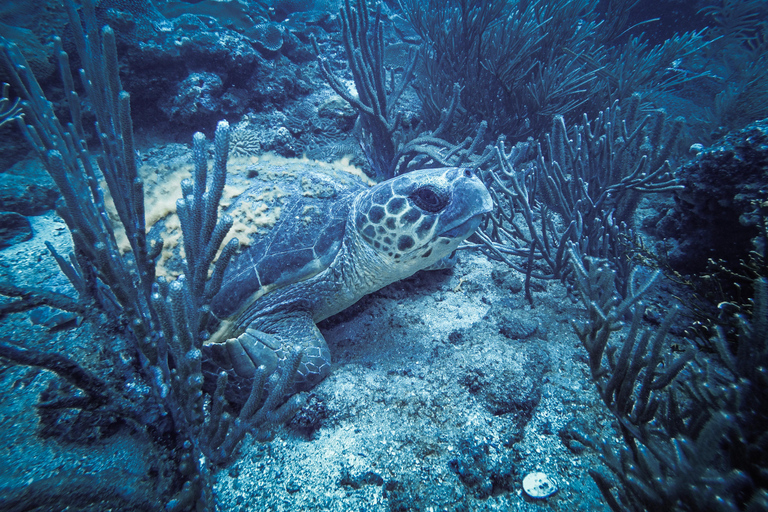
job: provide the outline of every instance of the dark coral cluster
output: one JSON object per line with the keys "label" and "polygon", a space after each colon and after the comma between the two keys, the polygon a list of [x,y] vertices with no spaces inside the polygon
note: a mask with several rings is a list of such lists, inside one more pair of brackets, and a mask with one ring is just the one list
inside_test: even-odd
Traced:
{"label": "dark coral cluster", "polygon": [[704,271],[709,260],[724,261],[729,268],[736,269],[740,260],[747,260],[749,252],[757,250],[764,254],[762,226],[768,189],[768,121],[762,120],[731,133],[707,148],[701,148],[693,158],[678,169],[676,175],[682,187],[675,195],[675,203],[658,225],[657,234],[675,242],[668,250],[670,265],[687,274]]}
{"label": "dark coral cluster", "polygon": [[[219,290],[227,264],[240,243],[235,237],[223,246],[215,265],[213,261],[234,220],[218,211],[225,184],[230,143],[228,122],[219,122],[213,143],[213,167],[209,174],[206,137],[198,132],[193,139],[194,171],[192,179],[184,179],[176,206],[183,234],[185,275],[171,281],[156,276],[156,261],[164,245],[161,239],[148,239],[144,206],[144,184],[138,173],[129,93],[123,90],[118,71],[115,32],[107,25],[99,31],[93,2],[84,2],[82,17],[72,2],[65,3],[82,67],[80,75],[96,121],[99,155],[92,159],[81,103],[61,40],[55,39],[56,53],[66,95],[70,123],[61,122],[17,46],[3,39],[0,51],[15,88],[24,94],[25,117],[17,125],[44,164],[60,195],[56,210],[73,236],[73,253],[62,257],[49,242],[48,249],[78,295],[77,301],[58,294],[3,283],[3,294],[17,299],[2,312],[23,311],[40,304],[83,312],[96,310],[110,318],[124,343],[107,344],[103,350],[115,360],[122,360],[123,372],[104,377],[60,353],[24,347],[21,340],[0,343],[0,357],[16,364],[47,369],[66,381],[67,386],[49,385],[38,406],[44,434],[64,437],[90,429],[100,432],[125,422],[152,426],[159,447],[166,438],[178,465],[178,473],[163,497],[166,510],[206,509],[213,506],[211,464],[225,464],[247,432],[261,425],[283,422],[294,413],[301,396],[285,401],[303,353],[294,351],[287,355],[288,368],[279,376],[259,367],[244,403],[237,412],[226,410],[227,373],[213,376],[213,390],[204,395],[201,365],[202,330],[211,297]],[[121,227],[130,246],[130,258],[121,254],[105,203],[105,189],[109,192]],[[51,503],[66,499],[67,487],[46,498]],[[43,497],[26,494],[32,504]],[[1,506],[6,509],[16,498],[10,497]],[[138,394],[126,391],[136,387],[142,388]],[[91,321],[101,322],[96,314]]]}
{"label": "dark coral cluster", "polygon": [[[141,119],[161,120],[190,128],[212,124],[222,117],[241,116],[250,110],[260,111],[284,107],[288,101],[308,94],[313,75],[306,75],[305,63],[312,58],[309,47],[294,34],[295,29],[290,19],[280,23],[267,20],[252,13],[239,12],[234,23],[227,15],[227,10],[238,9],[235,2],[210,4],[204,2],[197,4],[174,5],[173,9],[161,9],[169,16],[154,19],[134,17],[134,23],[124,25],[124,31],[118,30],[119,51],[132,73],[124,75],[127,89],[136,92],[134,100],[138,115],[137,125],[142,126]],[[103,21],[114,26],[115,17],[130,16],[131,13],[111,9],[103,12]],[[304,30],[313,20],[299,20],[296,24]],[[324,32],[322,22],[318,21],[316,32]]]}

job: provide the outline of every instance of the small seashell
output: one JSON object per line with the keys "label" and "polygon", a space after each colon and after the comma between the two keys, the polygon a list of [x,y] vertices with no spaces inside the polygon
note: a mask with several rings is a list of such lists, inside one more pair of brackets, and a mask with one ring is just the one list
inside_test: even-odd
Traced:
{"label": "small seashell", "polygon": [[545,499],[557,492],[558,488],[555,482],[544,473],[540,472],[532,472],[525,476],[523,480],[523,491],[530,497],[536,499]]}

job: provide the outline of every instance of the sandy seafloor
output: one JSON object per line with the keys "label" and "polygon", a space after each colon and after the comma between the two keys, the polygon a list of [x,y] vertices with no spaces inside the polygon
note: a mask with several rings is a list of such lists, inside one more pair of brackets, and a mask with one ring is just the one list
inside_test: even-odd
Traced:
{"label": "sandy seafloor", "polygon": [[[337,484],[346,473],[354,478],[369,472],[404,484],[405,489],[396,499],[412,502],[413,510],[603,510],[602,501],[586,470],[599,462],[593,453],[572,454],[556,433],[572,420],[599,439],[612,437],[611,416],[600,408],[599,399],[590,382],[583,352],[567,321],[580,313],[561,287],[553,285],[535,296],[536,308],[529,307],[520,292],[514,294],[492,278],[493,269],[508,271],[480,255],[466,254],[451,272],[422,273],[363,299],[359,304],[321,324],[335,360],[333,373],[314,390],[332,412],[332,419],[308,441],[284,431],[267,445],[250,444],[229,471],[220,472],[218,488],[229,505],[242,504],[246,510],[388,510],[392,503],[384,498],[382,486],[363,485],[358,489]],[[491,467],[507,458],[513,459],[516,476],[513,490],[481,500],[473,496],[479,489],[468,489],[448,466],[468,443],[472,447],[487,445],[487,466]],[[520,479],[530,471],[542,471],[557,481],[559,493],[539,503],[522,496]],[[536,322],[538,332],[525,339],[510,339],[499,333],[499,320],[491,312],[492,305],[504,302],[506,322]],[[516,404],[509,413],[495,414],[504,398]],[[541,399],[529,413],[524,410],[540,392]],[[510,439],[519,439],[507,448]]]}
{"label": "sandy seafloor", "polygon": [[[454,269],[421,273],[378,291],[320,325],[333,354],[333,372],[311,394],[312,414],[323,411],[318,430],[308,433],[292,424],[276,430],[271,441],[263,443],[246,437],[234,462],[216,472],[216,492],[220,509],[251,511],[520,510],[595,511],[607,509],[587,470],[593,468],[605,469],[592,449],[574,453],[565,446],[559,433],[573,424],[597,440],[618,441],[610,413],[603,408],[589,376],[585,353],[569,323],[583,312],[559,282],[535,282],[533,307],[523,298],[522,276],[476,252],[463,251]],[[1,366],[0,373],[0,487],[12,488],[38,481],[90,477],[122,489],[154,487],[163,467],[146,436],[124,427],[99,439],[77,443],[40,435],[35,403],[52,378],[48,372],[23,367]],[[43,244],[47,239],[63,254],[71,243],[65,224],[52,212],[31,219],[35,237],[0,252],[0,273],[17,285],[39,286],[75,295]],[[0,336],[23,341],[31,346],[63,353],[79,361],[103,361],[91,324],[68,324],[54,331],[30,321],[28,313],[8,315],[0,325]],[[543,471],[556,482],[559,492],[544,500],[533,500],[523,495],[521,479],[531,471]],[[466,467],[479,477],[461,480],[451,468]],[[503,473],[505,468],[514,470],[493,488],[489,475]],[[118,342],[103,329],[98,337]]]}

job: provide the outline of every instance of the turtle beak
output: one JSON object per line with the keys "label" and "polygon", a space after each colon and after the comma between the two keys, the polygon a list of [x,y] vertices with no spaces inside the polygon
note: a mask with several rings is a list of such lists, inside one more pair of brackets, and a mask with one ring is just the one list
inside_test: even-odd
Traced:
{"label": "turtle beak", "polygon": [[482,215],[475,215],[464,222],[440,234],[444,237],[465,239],[473,233],[477,229],[480,224],[482,219]]}
{"label": "turtle beak", "polygon": [[453,222],[449,223],[441,233],[441,236],[464,239],[473,233],[481,223],[483,216],[493,210],[493,200],[487,188],[475,174],[467,170],[464,175],[455,182],[453,193],[453,203],[452,207],[455,211]]}

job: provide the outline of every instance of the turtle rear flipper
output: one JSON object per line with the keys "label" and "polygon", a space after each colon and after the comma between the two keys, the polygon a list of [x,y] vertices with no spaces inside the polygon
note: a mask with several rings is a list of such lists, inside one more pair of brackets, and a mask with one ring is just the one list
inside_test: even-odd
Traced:
{"label": "turtle rear flipper", "polygon": [[304,353],[288,395],[311,389],[330,373],[330,352],[322,335],[307,313],[298,313],[269,326],[270,333],[250,327],[237,337],[221,342],[203,345],[203,371],[205,375],[205,389],[212,392],[219,372],[224,371],[229,375],[225,395],[229,403],[242,404],[246,402],[252,386],[252,380],[258,367],[264,365],[267,375],[285,370],[285,363],[292,347],[296,347]]}

